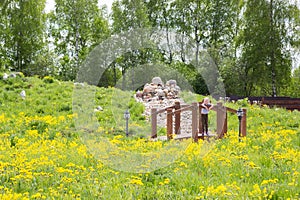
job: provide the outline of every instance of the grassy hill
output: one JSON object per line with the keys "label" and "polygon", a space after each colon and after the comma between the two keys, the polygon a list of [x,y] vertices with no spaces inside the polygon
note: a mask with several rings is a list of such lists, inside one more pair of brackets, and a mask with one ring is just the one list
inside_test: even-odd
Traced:
{"label": "grassy hill", "polygon": [[[233,114],[228,117],[229,132],[225,139],[215,141],[194,143],[189,140],[178,143],[174,141],[166,142],[152,142],[147,139],[144,132],[149,130],[149,125],[142,114],[144,110],[142,104],[134,101],[131,92],[124,92],[114,88],[97,88],[90,86],[76,86],[71,82],[62,82],[49,77],[42,78],[20,76],[0,81],[0,199],[188,199],[299,199],[300,154],[300,113],[296,111],[292,112],[277,108],[271,109],[263,107],[247,105],[247,101],[241,101],[227,106],[234,108],[243,107],[247,108],[248,120],[248,135],[240,143],[237,136],[238,124],[237,117]],[[94,96],[94,103],[89,107],[93,109],[100,105],[104,111],[94,112],[92,118],[99,122],[97,130],[92,133],[94,140],[85,140],[88,129],[78,129],[76,125],[78,114],[73,112],[74,99],[73,92],[76,87],[82,87]],[[129,107],[131,114],[130,124],[131,137],[125,138],[123,113]],[[215,117],[213,113],[209,118],[213,129]],[[22,100],[20,93],[24,89],[27,96]],[[139,164],[134,158],[146,159]],[[138,166],[147,171],[138,173]],[[143,163],[152,163],[151,167]]]}

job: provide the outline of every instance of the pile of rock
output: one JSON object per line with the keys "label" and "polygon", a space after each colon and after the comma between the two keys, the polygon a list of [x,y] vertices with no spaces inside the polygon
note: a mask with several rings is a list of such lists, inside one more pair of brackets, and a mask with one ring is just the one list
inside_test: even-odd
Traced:
{"label": "pile of rock", "polygon": [[[144,115],[147,120],[151,121],[151,112],[152,108],[156,108],[158,110],[164,109],[171,106],[175,105],[175,102],[180,102],[181,106],[186,103],[179,97],[180,92],[180,88],[177,84],[176,80],[168,80],[164,85],[160,77],[154,77],[150,83],[144,85],[143,91],[136,92],[136,100],[143,103],[145,107]],[[191,123],[192,119],[191,118],[192,114],[190,110],[186,111],[181,111],[181,121],[180,134],[183,136],[190,136],[192,133]],[[166,112],[157,114],[157,123],[158,127],[166,127]],[[175,122],[175,118],[173,118],[173,124]]]}
{"label": "pile of rock", "polygon": [[180,91],[180,87],[177,85],[177,81],[175,80],[170,80],[165,83],[167,84],[164,84],[160,77],[154,77],[149,85],[149,83],[147,83],[145,84],[143,90],[144,91],[137,91],[136,93],[136,97],[147,101],[156,100],[173,99],[177,99],[179,96]]}

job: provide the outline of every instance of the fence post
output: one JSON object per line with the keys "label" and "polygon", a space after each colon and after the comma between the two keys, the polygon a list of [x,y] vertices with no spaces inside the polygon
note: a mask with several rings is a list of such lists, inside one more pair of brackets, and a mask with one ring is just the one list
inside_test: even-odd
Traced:
{"label": "fence post", "polygon": [[199,104],[198,108],[199,112],[197,113],[199,113],[199,117],[197,118],[199,118],[198,123],[198,132],[201,133],[200,139],[204,140],[204,134],[202,130],[203,129],[202,124],[202,117],[201,112],[202,108],[201,104],[202,102],[197,103]]}
{"label": "fence post", "polygon": [[224,113],[225,111],[224,116],[225,114],[225,119],[223,123],[224,123],[223,134],[224,137],[225,133],[227,133],[228,129],[227,118],[228,117],[226,108],[224,108]]}
{"label": "fence post", "polygon": [[241,122],[241,136],[244,137],[246,136],[247,128],[247,109],[243,108],[245,109],[241,109],[243,110],[243,116]]}
{"label": "fence post", "polygon": [[151,138],[156,138],[157,136],[157,110],[156,108],[152,108],[151,111],[151,115],[152,129],[152,133]]}
{"label": "fence post", "polygon": [[192,135],[194,142],[198,142],[198,138],[197,123],[198,118],[197,115],[198,111],[197,107],[197,103],[195,102],[193,103],[192,104]]}
{"label": "fence post", "polygon": [[217,136],[218,138],[222,138],[223,137],[223,133],[224,123],[223,125],[224,120],[223,113],[222,102],[218,102],[217,105],[217,110],[216,108],[217,114]]}
{"label": "fence post", "polygon": [[180,120],[181,116],[180,112],[176,112],[176,111],[180,109],[180,102],[178,101],[179,102],[175,102],[175,130],[175,134],[180,134],[180,127],[181,125],[180,122],[181,124]]}
{"label": "fence post", "polygon": [[171,108],[167,108],[167,138],[168,140],[172,139],[173,125],[173,111],[172,113],[173,109]]}

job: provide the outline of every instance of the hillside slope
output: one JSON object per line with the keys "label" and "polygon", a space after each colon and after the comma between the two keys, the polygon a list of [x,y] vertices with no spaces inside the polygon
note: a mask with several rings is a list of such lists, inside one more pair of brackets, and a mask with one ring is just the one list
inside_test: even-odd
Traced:
{"label": "hillside slope", "polygon": [[[236,115],[228,115],[229,133],[224,139],[209,143],[201,141],[197,144],[187,140],[185,149],[177,149],[166,148],[173,142],[150,142],[143,135],[144,127],[147,123],[142,115],[144,107],[132,99],[132,92],[125,92],[112,88],[98,88],[87,86],[95,91],[95,108],[100,105],[104,110],[95,112],[96,119],[100,122],[97,133],[104,135],[112,146],[117,148],[120,155],[108,150],[99,149],[99,157],[82,141],[82,131],[76,129],[74,120],[77,116],[72,109],[74,85],[72,82],[62,82],[49,77],[42,79],[34,77],[18,77],[0,81],[0,199],[155,199],[257,199],[299,199],[300,153],[300,112],[291,112],[281,109],[271,109],[264,107],[250,106],[244,100],[228,106],[235,108],[242,106],[247,108],[248,130],[247,137],[238,142],[238,121]],[[143,169],[150,168],[149,172],[139,173],[131,167],[137,163],[125,163],[126,158],[133,153],[141,155],[153,155],[152,158],[168,158],[172,156],[177,158],[164,166],[157,164],[156,169],[151,166],[143,165]],[[124,138],[124,124],[123,113],[128,107],[133,115],[130,122],[132,137]],[[26,94],[25,100],[19,95],[23,89]],[[103,160],[111,157],[112,165]],[[130,167],[126,172],[122,171],[122,166]],[[96,145],[102,143],[92,143]]]}

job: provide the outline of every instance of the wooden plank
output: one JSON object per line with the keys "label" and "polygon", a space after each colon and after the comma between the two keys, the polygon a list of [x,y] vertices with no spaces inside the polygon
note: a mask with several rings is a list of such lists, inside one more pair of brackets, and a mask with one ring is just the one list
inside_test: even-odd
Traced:
{"label": "wooden plank", "polygon": [[172,110],[174,109],[170,108],[167,108],[167,136],[168,140],[172,139],[173,129],[173,115]]}
{"label": "wooden plank", "polygon": [[241,122],[241,136],[244,137],[246,136],[247,128],[247,109],[243,108],[245,109],[241,109],[243,110],[243,116]]}
{"label": "wooden plank", "polygon": [[[206,134],[205,136],[201,134],[197,134],[197,137],[202,139],[202,137],[204,141],[205,138],[209,138],[216,137],[216,135],[214,134],[210,134],[207,136]],[[188,139],[192,137],[188,135],[184,135],[180,136],[182,135],[178,135],[173,139],[178,140]]]}
{"label": "wooden plank", "polygon": [[199,117],[198,124],[198,132],[201,133],[202,133],[202,128],[203,130],[202,123],[202,117],[201,113],[202,105],[201,107],[199,103],[198,111],[199,109],[199,115],[198,119]]}
{"label": "wooden plank", "polygon": [[223,116],[222,111],[222,103],[220,102],[218,102],[216,107],[217,117],[217,134],[219,138],[222,138],[223,122],[222,117]]}
{"label": "wooden plank", "polygon": [[194,142],[198,142],[198,138],[197,123],[198,118],[197,115],[198,111],[198,107],[197,103],[193,102],[195,103],[192,103],[192,136],[194,140]]}
{"label": "wooden plank", "polygon": [[164,113],[166,111],[168,111],[166,110],[170,108],[173,109],[174,107],[175,106],[171,106],[164,108],[156,111],[156,114]]}
{"label": "wooden plank", "polygon": [[151,115],[152,131],[151,138],[156,138],[157,136],[157,110],[156,108],[152,108],[151,111]]}
{"label": "wooden plank", "polygon": [[292,100],[270,100],[262,102],[264,104],[279,105],[286,105],[284,104],[289,105],[300,105],[300,101]]}
{"label": "wooden plank", "polygon": [[226,134],[228,130],[228,128],[227,119],[228,121],[227,116],[228,118],[227,113],[225,110],[225,119],[223,123],[224,123],[223,130],[223,135],[225,135]]}
{"label": "wooden plank", "polygon": [[188,107],[181,108],[177,110],[174,111],[174,115],[175,114],[189,110],[193,109],[192,108],[192,106],[188,106]]}
{"label": "wooden plank", "polygon": [[181,123],[180,125],[181,119],[181,114],[180,112],[176,112],[176,111],[180,109],[180,102],[175,102],[175,112],[174,111],[175,115],[175,134],[180,134],[180,129]]}
{"label": "wooden plank", "polygon": [[227,107],[224,108],[229,112],[233,113],[237,113],[237,110]]}

